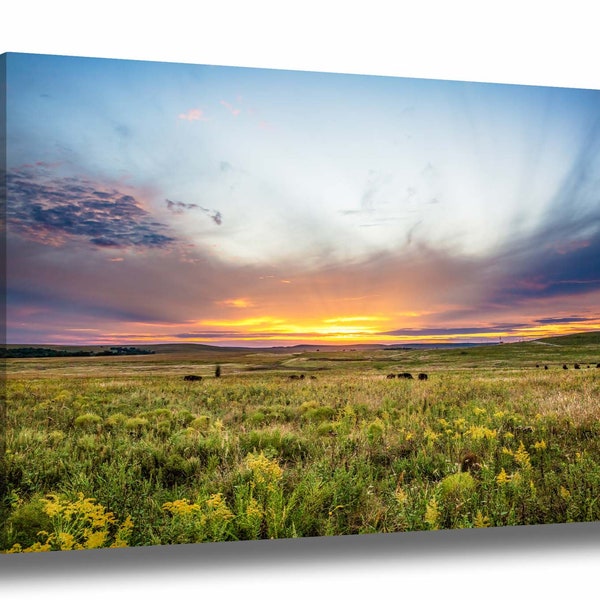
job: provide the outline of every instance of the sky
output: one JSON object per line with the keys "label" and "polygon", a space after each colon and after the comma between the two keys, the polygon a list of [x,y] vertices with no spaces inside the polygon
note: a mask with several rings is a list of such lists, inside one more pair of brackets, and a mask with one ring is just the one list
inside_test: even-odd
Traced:
{"label": "sky", "polygon": [[512,341],[600,329],[600,90],[501,84],[26,54],[7,55],[7,342],[15,344],[110,344],[192,342],[236,346],[274,346],[298,344]]}

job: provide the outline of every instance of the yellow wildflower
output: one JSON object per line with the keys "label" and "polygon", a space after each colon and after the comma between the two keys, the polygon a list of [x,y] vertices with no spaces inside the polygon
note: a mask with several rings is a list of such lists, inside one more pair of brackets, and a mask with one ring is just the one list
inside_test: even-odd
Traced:
{"label": "yellow wildflower", "polygon": [[246,514],[248,518],[255,519],[262,519],[263,515],[263,510],[255,498],[251,498],[246,508]]}
{"label": "yellow wildflower", "polygon": [[85,543],[85,548],[90,549],[99,548],[103,547],[108,537],[108,532],[103,530],[99,530],[101,531],[90,532],[87,537],[87,541]]}
{"label": "yellow wildflower", "polygon": [[498,475],[497,474],[496,480],[499,485],[503,485],[507,483],[510,479],[510,477],[506,472],[504,468],[503,467]]}
{"label": "yellow wildflower", "polygon": [[515,460],[523,469],[527,469],[531,468],[530,456],[525,447],[522,441],[521,441],[518,449],[514,452],[513,456]]}
{"label": "yellow wildflower", "polygon": [[73,550],[76,544],[75,537],[71,533],[63,532],[59,532],[56,537],[61,550]]}
{"label": "yellow wildflower", "polygon": [[267,458],[262,452],[259,454],[249,454],[246,458],[246,467],[252,471],[254,482],[258,485],[265,483],[272,483],[282,478],[283,471],[276,460]]}
{"label": "yellow wildflower", "polygon": [[488,517],[487,516],[483,516],[480,510],[479,510],[476,515],[473,521],[473,523],[474,527],[479,528],[485,528],[490,526],[490,521]]}
{"label": "yellow wildflower", "polygon": [[[30,553],[35,552],[46,552],[52,550],[50,542],[47,542],[43,544],[40,542],[36,542],[31,546],[24,549],[20,549],[20,545],[16,544],[15,546],[19,546],[19,550],[14,551],[16,552]],[[8,552],[12,552],[12,550]]]}
{"label": "yellow wildflower", "polygon": [[63,508],[61,504],[56,495],[50,494],[42,501],[44,504],[44,511],[48,516],[53,517],[61,513]]}
{"label": "yellow wildflower", "polygon": [[192,503],[186,498],[181,499],[170,502],[165,502],[162,506],[163,510],[170,512],[173,516],[185,516],[191,514],[200,510],[200,506],[198,504]]}
{"label": "yellow wildflower", "polygon": [[466,435],[469,435],[472,439],[476,440],[483,439],[495,439],[497,435],[496,431],[483,426],[472,426],[466,431]]}
{"label": "yellow wildflower", "polygon": [[432,498],[428,503],[426,509],[424,520],[430,527],[430,529],[435,530],[439,529],[439,522],[438,522],[440,514],[438,504],[435,498]]}
{"label": "yellow wildflower", "polygon": [[408,497],[406,492],[401,488],[403,487],[398,486],[394,492],[394,496],[399,505],[403,505],[406,501]]}
{"label": "yellow wildflower", "polygon": [[128,547],[129,538],[133,529],[134,525],[133,521],[129,515],[128,515],[121,525],[119,527],[115,535],[115,541],[109,546],[113,548],[122,547]]}
{"label": "yellow wildflower", "polygon": [[429,442],[433,442],[437,440],[440,436],[440,435],[429,428],[424,432],[424,436]]}
{"label": "yellow wildflower", "polygon": [[210,496],[206,503],[207,507],[211,510],[211,517],[219,521],[229,521],[233,519],[234,515],[227,505],[222,493],[217,493]]}

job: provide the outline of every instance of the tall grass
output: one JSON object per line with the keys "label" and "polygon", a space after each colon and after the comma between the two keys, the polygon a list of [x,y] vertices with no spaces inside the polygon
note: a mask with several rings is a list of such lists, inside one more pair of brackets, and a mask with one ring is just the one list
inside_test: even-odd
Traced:
{"label": "tall grass", "polygon": [[0,549],[5,552],[186,543],[516,525],[600,520],[600,376],[594,369],[545,371],[519,368],[461,368],[432,370],[428,381],[385,379],[385,370],[358,363],[293,382],[279,372],[227,374],[188,385],[180,375],[103,376],[12,375],[7,381],[5,488],[0,509]]}

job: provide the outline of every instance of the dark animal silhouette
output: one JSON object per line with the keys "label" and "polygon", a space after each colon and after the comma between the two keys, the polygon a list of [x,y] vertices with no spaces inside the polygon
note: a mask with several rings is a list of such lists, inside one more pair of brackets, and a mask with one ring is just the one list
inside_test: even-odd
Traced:
{"label": "dark animal silhouette", "polygon": [[394,374],[387,374],[386,377],[388,379],[393,379],[397,376]]}
{"label": "dark animal silhouette", "polygon": [[563,367],[561,367],[565,370],[569,369],[568,368],[566,364],[563,364]]}
{"label": "dark animal silhouette", "polygon": [[575,369],[580,369],[580,365],[577,363],[575,363],[574,366]]}
{"label": "dark animal silhouette", "polygon": [[414,379],[412,375],[412,374],[405,372],[397,375],[398,378],[413,379]]}
{"label": "dark animal silhouette", "polygon": [[544,365],[544,369],[547,370],[548,370],[548,366],[546,365]]}
{"label": "dark animal silhouette", "polygon": [[202,378],[201,376],[193,375],[187,375],[183,377],[185,381],[198,381],[202,380]]}
{"label": "dark animal silhouette", "polygon": [[471,452],[466,452],[462,458],[461,463],[461,472],[478,472],[481,468],[480,460],[478,456]]}
{"label": "dark animal silhouette", "polygon": [[311,380],[316,380],[317,378],[316,376],[312,375],[310,377]]}
{"label": "dark animal silhouette", "polygon": [[421,380],[426,380],[428,379],[428,375],[425,373],[419,373],[418,375],[418,379]]}
{"label": "dark animal silhouette", "polygon": [[540,365],[538,364],[536,364],[536,368],[539,368]]}

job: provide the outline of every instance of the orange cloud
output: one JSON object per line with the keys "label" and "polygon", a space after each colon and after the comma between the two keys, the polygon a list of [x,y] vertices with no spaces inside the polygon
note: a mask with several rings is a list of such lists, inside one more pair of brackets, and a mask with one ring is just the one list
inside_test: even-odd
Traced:
{"label": "orange cloud", "polygon": [[385,317],[377,316],[343,316],[341,317],[337,317],[325,319],[324,318],[323,323],[331,324],[350,323],[377,322],[382,322],[389,321],[389,318]]}
{"label": "orange cloud", "polygon": [[236,308],[249,308],[255,305],[249,300],[245,298],[236,298],[232,299],[227,299],[217,303],[222,306],[226,306]]}

